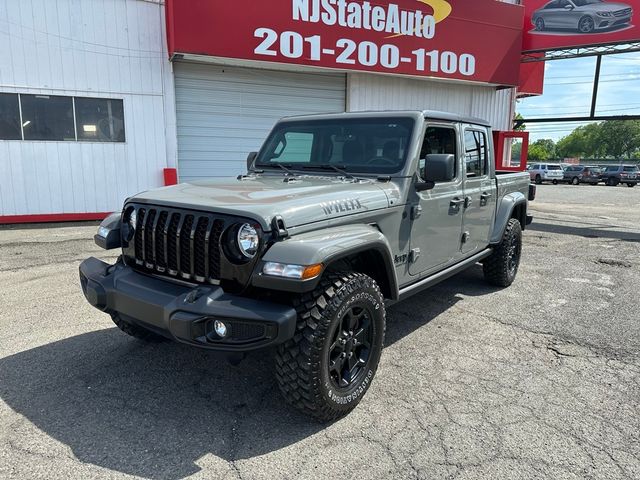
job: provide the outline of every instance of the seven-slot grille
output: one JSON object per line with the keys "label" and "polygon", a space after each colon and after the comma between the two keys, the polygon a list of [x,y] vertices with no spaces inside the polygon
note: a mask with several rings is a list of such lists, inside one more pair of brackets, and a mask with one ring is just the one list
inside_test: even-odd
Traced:
{"label": "seven-slot grille", "polygon": [[225,227],[225,220],[210,214],[184,211],[149,206],[138,207],[133,247],[136,265],[160,274],[201,282],[217,282],[220,278],[220,264],[221,260],[220,239]]}
{"label": "seven-slot grille", "polygon": [[613,15],[617,17],[621,17],[629,15],[632,11],[631,7],[626,9],[620,10],[614,12]]}

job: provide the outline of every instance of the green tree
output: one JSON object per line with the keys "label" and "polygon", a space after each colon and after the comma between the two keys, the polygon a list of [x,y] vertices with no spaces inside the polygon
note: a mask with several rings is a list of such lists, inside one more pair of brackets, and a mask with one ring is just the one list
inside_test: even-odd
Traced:
{"label": "green tree", "polygon": [[547,161],[550,157],[549,152],[541,145],[535,142],[529,146],[528,155],[528,159],[531,163],[531,161]]}
{"label": "green tree", "polygon": [[[526,131],[526,124],[523,123],[519,125],[515,127],[514,126],[514,131]],[[524,120],[524,117],[519,113],[515,114],[514,123]]]}
{"label": "green tree", "polygon": [[556,155],[561,158],[576,157],[595,157],[603,155],[603,150],[601,124],[595,123],[576,128],[573,132],[559,140],[556,146]]}
{"label": "green tree", "polygon": [[624,157],[630,159],[635,156],[640,148],[640,121],[636,120],[632,121],[626,121],[616,120],[614,121],[608,121],[601,124],[600,138],[602,143],[602,148],[607,156],[611,156],[617,159]]}

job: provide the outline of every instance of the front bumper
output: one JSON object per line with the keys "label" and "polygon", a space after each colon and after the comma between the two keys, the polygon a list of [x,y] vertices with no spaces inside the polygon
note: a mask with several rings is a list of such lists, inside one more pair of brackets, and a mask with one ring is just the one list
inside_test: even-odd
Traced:
{"label": "front bumper", "polygon": [[[227,294],[218,286],[193,286],[183,285],[141,274],[120,262],[110,265],[95,258],[89,258],[80,264],[80,279],[84,295],[89,303],[100,310],[113,315],[117,313],[122,320],[147,329],[182,343],[213,350],[239,352],[254,350],[281,343],[294,336],[297,316],[294,308],[285,305]],[[228,326],[228,333],[225,338],[218,338],[213,329],[214,320],[222,320]]]}

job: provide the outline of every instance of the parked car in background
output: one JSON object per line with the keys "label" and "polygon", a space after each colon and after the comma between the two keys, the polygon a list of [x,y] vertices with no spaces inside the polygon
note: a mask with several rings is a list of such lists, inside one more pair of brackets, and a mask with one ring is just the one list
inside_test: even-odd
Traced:
{"label": "parked car in background", "polygon": [[575,166],[569,166],[565,168],[564,173],[563,181],[574,185],[578,185],[581,183],[587,183],[593,185],[597,185],[601,180],[602,168],[597,166],[573,165]]}
{"label": "parked car in background", "polygon": [[554,184],[563,181],[564,173],[562,166],[560,164],[538,163],[533,163],[528,168],[531,180],[537,184],[541,184],[546,181],[550,181]]}
{"label": "parked car in background", "polygon": [[607,166],[602,173],[601,179],[607,186],[616,186],[621,183],[625,184],[629,187],[634,187],[640,179],[640,171],[637,165],[619,165],[617,166]]}
{"label": "parked car in background", "polygon": [[607,2],[600,0],[553,0],[534,12],[532,16],[532,23],[538,31],[567,29],[576,30],[583,34],[587,34],[623,26],[630,23],[633,15],[633,8],[628,4],[616,2]]}

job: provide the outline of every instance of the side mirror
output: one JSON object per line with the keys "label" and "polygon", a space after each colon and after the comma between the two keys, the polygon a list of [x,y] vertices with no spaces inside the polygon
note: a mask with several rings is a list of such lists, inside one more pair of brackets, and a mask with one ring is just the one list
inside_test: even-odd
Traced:
{"label": "side mirror", "polygon": [[449,182],[455,179],[455,156],[451,154],[427,154],[423,175],[423,177],[427,182],[440,183]]}
{"label": "side mirror", "polygon": [[254,165],[258,152],[250,152],[247,157],[247,170],[250,171],[254,168]]}
{"label": "side mirror", "polygon": [[572,5],[568,4],[570,5],[565,5],[564,8],[565,10],[569,11],[574,9],[573,5]]}

